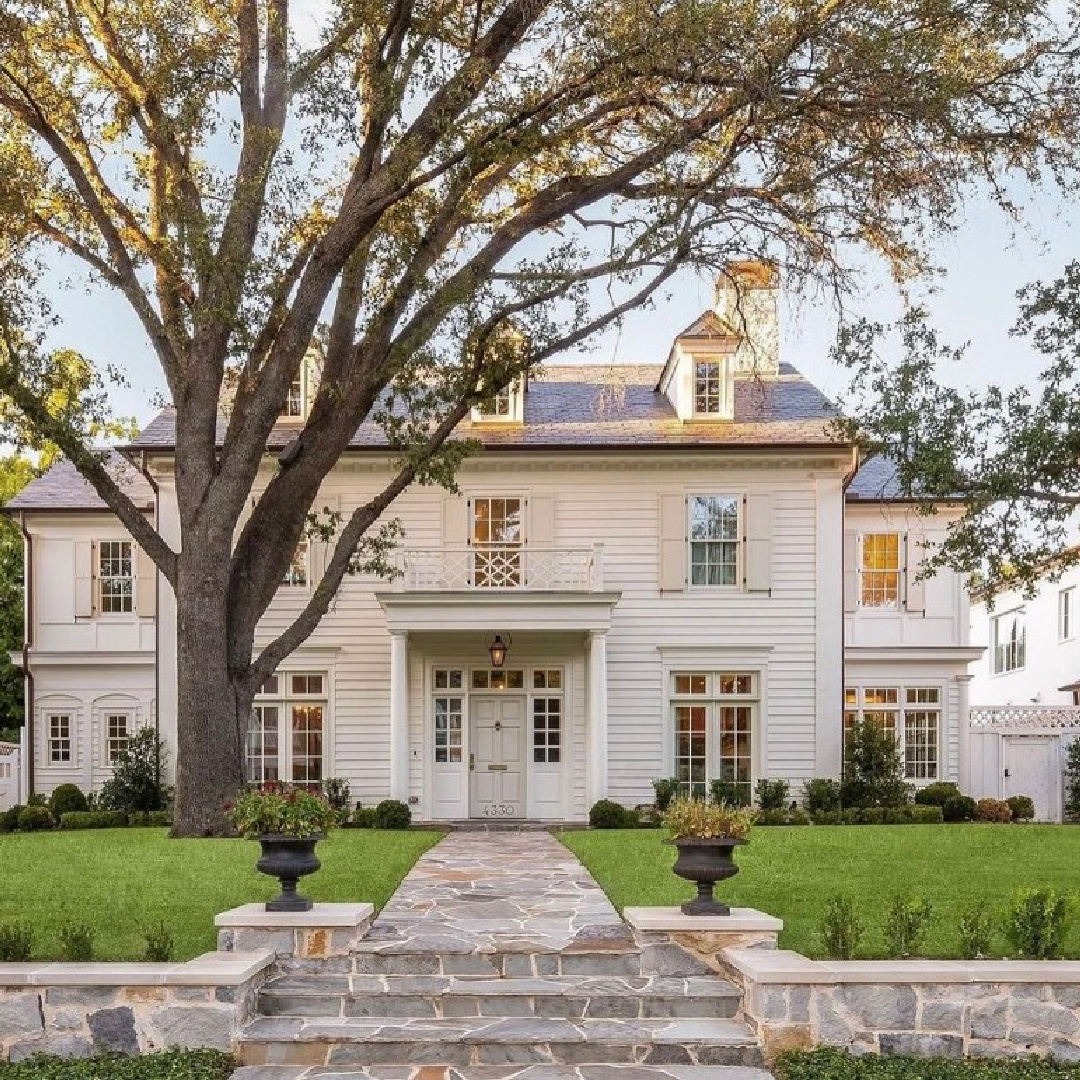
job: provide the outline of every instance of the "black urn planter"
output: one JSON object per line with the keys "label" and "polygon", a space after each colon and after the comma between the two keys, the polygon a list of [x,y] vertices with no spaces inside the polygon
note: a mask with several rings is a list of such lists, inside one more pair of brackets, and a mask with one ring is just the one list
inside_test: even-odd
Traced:
{"label": "black urn planter", "polygon": [[728,879],[738,873],[739,869],[733,858],[734,847],[747,843],[746,839],[726,838],[682,838],[671,841],[678,848],[678,855],[672,870],[677,876],[697,884],[698,893],[695,898],[682,904],[681,911],[689,916],[728,916],[731,908],[714,898],[713,889],[716,882]]}
{"label": "black urn planter", "polygon": [[266,903],[266,910],[274,912],[300,912],[312,910],[313,904],[311,900],[298,894],[297,885],[300,878],[320,870],[321,863],[315,854],[315,846],[318,841],[325,838],[323,834],[300,838],[277,834],[262,834],[258,838],[263,853],[256,864],[256,869],[262,873],[278,878],[282,891],[278,897]]}

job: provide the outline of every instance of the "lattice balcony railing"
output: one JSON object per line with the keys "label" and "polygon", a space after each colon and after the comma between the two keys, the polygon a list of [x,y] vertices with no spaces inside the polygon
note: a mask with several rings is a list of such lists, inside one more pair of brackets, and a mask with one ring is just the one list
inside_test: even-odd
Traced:
{"label": "lattice balcony railing", "polygon": [[589,548],[546,548],[527,546],[478,545],[432,549],[404,549],[399,554],[401,574],[397,586],[407,591],[597,591],[602,589],[602,545]]}
{"label": "lattice balcony railing", "polygon": [[1063,730],[1080,730],[1080,706],[1049,706],[1039,705],[1011,706],[972,706],[969,711],[969,723],[974,730],[1000,727]]}

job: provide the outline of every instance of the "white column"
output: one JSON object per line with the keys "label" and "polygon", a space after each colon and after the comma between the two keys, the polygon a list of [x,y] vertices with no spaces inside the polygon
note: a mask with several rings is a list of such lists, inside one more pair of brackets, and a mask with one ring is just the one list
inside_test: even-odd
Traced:
{"label": "white column", "polygon": [[[971,783],[970,708],[970,684],[973,676],[965,673],[955,676],[958,692],[957,716],[958,730],[957,746],[958,750],[958,764],[957,781],[962,792],[969,793]],[[943,775],[942,779],[948,778]]]}
{"label": "white column", "polygon": [[390,674],[390,794],[392,798],[407,801],[409,793],[409,711],[408,688],[408,639],[406,631],[391,631]]}
{"label": "white column", "polygon": [[606,631],[590,631],[588,658],[589,682],[589,800],[589,805],[608,796],[608,715]]}

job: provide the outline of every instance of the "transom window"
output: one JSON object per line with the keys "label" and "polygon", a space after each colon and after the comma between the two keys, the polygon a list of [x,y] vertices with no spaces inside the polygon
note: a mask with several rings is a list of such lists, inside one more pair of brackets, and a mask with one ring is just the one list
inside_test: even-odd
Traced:
{"label": "transom window", "polygon": [[737,785],[749,802],[752,785],[753,763],[753,733],[757,708],[758,676],[750,672],[700,672],[673,672],[671,685],[674,734],[674,770],[684,793],[694,797],[706,798],[711,779],[720,779]]}
{"label": "transom window", "polygon": [[938,686],[910,687],[848,687],[845,691],[844,725],[845,745],[856,722],[860,720],[876,724],[898,742],[906,779],[917,781],[938,779],[940,763],[941,691]]}
{"label": "transom window", "polygon": [[992,670],[995,675],[1025,668],[1026,660],[1026,619],[1023,609],[999,615],[992,620]]}
{"label": "transom window", "polygon": [[131,613],[134,609],[134,582],[132,558],[132,546],[130,541],[117,540],[98,542],[98,589],[99,611],[103,613]]}
{"label": "transom window", "polygon": [[471,687],[475,690],[491,690],[524,689],[525,685],[524,671],[520,669],[474,669],[471,674]]}
{"label": "transom window", "polygon": [[129,716],[125,713],[110,713],[105,716],[107,761],[110,765],[115,764],[121,754],[127,747],[131,733]]}
{"label": "transom window", "polygon": [[289,566],[284,576],[282,584],[287,587],[305,587],[308,583],[309,541],[302,538],[298,543]]}
{"label": "transom window", "polygon": [[479,587],[516,587],[522,585],[523,501],[520,497],[481,497],[472,499],[473,526],[472,533],[473,559],[473,585]]}
{"label": "transom window", "polygon": [[63,764],[72,762],[72,715],[67,713],[56,713],[48,715],[48,748],[49,762],[57,764]]}
{"label": "transom window", "polygon": [[689,500],[690,568],[691,585],[724,586],[735,586],[738,580],[739,516],[739,499],[735,496],[723,495],[691,496]]}
{"label": "transom window", "polygon": [[722,411],[723,392],[722,367],[720,360],[697,360],[694,364],[694,413],[700,415],[719,415]]}
{"label": "transom window", "polygon": [[277,673],[268,680],[257,695],[248,732],[246,760],[248,782],[259,783],[275,780],[316,785],[324,779],[324,741],[326,726],[327,676],[322,673]]}
{"label": "transom window", "polygon": [[1058,627],[1059,641],[1068,641],[1073,639],[1076,635],[1075,621],[1076,617],[1076,587],[1070,587],[1059,591],[1058,598]]}
{"label": "transom window", "polygon": [[861,536],[859,603],[863,607],[886,608],[898,608],[900,599],[901,566],[900,557],[901,547],[899,533],[868,533]]}
{"label": "transom window", "polygon": [[536,689],[542,689],[561,690],[563,684],[562,669],[536,669],[533,673],[533,687]]}

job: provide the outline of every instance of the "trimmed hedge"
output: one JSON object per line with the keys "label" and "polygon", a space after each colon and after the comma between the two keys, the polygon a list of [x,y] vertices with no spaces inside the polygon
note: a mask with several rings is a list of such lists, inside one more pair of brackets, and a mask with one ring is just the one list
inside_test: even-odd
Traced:
{"label": "trimmed hedge", "polygon": [[53,820],[46,806],[28,805],[20,810],[17,817],[17,831],[33,832],[50,830],[53,826]]}
{"label": "trimmed hedge", "polygon": [[407,804],[399,800],[393,799],[387,799],[379,803],[375,808],[375,827],[381,829],[408,829],[411,824],[411,812]]}
{"label": "trimmed hedge", "polygon": [[1032,798],[1025,795],[1012,796],[1005,800],[1011,811],[1013,821],[1023,821],[1035,819],[1035,806]]}
{"label": "trimmed hedge", "polygon": [[0,1079],[5,1080],[227,1080],[239,1064],[228,1055],[217,1051],[187,1051],[174,1049],[142,1056],[100,1056],[82,1060],[47,1056],[35,1056],[19,1063],[0,1063]]}
{"label": "trimmed hedge", "polygon": [[940,824],[943,820],[942,807],[909,804],[905,806],[891,807],[849,808],[844,810],[813,815],[813,823],[819,825],[848,825],[871,824],[883,825],[904,824]]}
{"label": "trimmed hedge", "polygon": [[977,805],[974,798],[964,795],[948,798],[942,808],[943,816],[945,821],[954,823],[971,821],[975,819],[977,810]]}
{"label": "trimmed hedge", "polygon": [[607,799],[602,799],[593,804],[589,812],[589,825],[596,829],[627,829],[637,827],[638,821],[637,814],[618,803]]}
{"label": "trimmed hedge", "polygon": [[939,781],[927,785],[923,788],[916,790],[914,801],[921,805],[934,805],[943,807],[949,799],[958,797],[962,794],[957,784],[952,782]]}
{"label": "trimmed hedge", "polygon": [[918,1058],[869,1054],[856,1056],[835,1048],[821,1048],[810,1052],[788,1052],[779,1056],[772,1068],[778,1080],[1069,1080],[1076,1076],[1076,1065],[1044,1058],[990,1059]]}
{"label": "trimmed hedge", "polygon": [[59,827],[64,830],[97,829],[122,828],[128,826],[128,815],[122,811],[104,810],[71,812],[62,815]]}
{"label": "trimmed hedge", "polygon": [[85,812],[88,808],[88,802],[85,795],[78,786],[72,783],[64,783],[55,788],[49,797],[48,805],[50,813],[54,820],[58,822],[65,813],[74,812]]}
{"label": "trimmed hedge", "polygon": [[132,827],[172,827],[172,812],[164,810],[157,811],[132,812],[127,815],[127,824]]}

